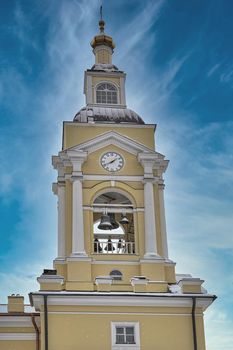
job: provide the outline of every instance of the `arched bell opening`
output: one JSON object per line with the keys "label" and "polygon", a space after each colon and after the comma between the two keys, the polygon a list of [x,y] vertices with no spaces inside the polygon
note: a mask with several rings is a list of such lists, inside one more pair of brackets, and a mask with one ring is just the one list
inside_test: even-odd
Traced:
{"label": "arched bell opening", "polygon": [[135,237],[134,226],[133,203],[123,194],[118,192],[110,191],[101,194],[94,200],[93,207],[93,253],[98,254],[135,254]]}

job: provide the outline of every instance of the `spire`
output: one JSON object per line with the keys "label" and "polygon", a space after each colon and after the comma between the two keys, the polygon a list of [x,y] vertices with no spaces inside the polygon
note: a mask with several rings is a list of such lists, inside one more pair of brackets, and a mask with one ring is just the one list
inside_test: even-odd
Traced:
{"label": "spire", "polygon": [[104,29],[105,23],[103,19],[103,15],[102,11],[103,9],[101,4],[100,9],[100,16],[99,25],[100,33],[104,33]]}
{"label": "spire", "polygon": [[115,48],[115,44],[113,41],[112,37],[109,36],[105,34],[104,29],[105,31],[105,23],[103,19],[103,9],[101,5],[100,8],[100,14],[99,27],[100,33],[95,36],[91,42],[91,45],[96,58],[95,63],[98,64],[112,64],[112,59],[113,49]]}

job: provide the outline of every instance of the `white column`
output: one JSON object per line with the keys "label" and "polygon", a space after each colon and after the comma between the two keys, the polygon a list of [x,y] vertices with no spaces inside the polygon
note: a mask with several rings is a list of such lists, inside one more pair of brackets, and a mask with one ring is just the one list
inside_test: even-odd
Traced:
{"label": "white column", "polygon": [[58,259],[64,259],[66,254],[65,249],[66,248],[65,243],[65,182],[59,182],[57,187],[58,203]]}
{"label": "white column", "polygon": [[167,241],[166,222],[165,216],[164,197],[164,184],[160,183],[158,187],[159,189],[159,200],[160,216],[161,234],[162,243],[163,255],[167,260],[168,258],[168,250]]}
{"label": "white column", "polygon": [[82,181],[82,177],[80,176],[74,176],[72,177],[73,185],[73,193],[72,208],[73,206],[72,215],[72,256],[87,256],[85,251],[84,242],[84,235],[83,212],[83,204]]}
{"label": "white column", "polygon": [[144,182],[144,206],[145,234],[145,258],[155,257],[158,256],[157,253],[157,248],[156,221],[154,203],[154,197],[153,180],[149,179],[145,179]]}

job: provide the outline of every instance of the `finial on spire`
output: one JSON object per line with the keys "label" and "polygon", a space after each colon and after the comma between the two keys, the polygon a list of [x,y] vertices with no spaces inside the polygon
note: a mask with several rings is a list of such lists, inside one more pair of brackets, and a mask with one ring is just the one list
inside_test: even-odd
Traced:
{"label": "finial on spire", "polygon": [[104,33],[104,29],[105,23],[103,19],[103,8],[101,4],[100,9],[100,19],[99,23],[100,33]]}

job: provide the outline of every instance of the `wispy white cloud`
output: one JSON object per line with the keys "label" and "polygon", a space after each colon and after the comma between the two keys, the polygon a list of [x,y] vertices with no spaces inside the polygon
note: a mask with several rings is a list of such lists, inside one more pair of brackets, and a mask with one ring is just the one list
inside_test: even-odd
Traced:
{"label": "wispy white cloud", "polygon": [[220,67],[222,63],[218,63],[216,64],[210,68],[208,72],[207,73],[207,77],[211,77]]}
{"label": "wispy white cloud", "polygon": [[232,67],[228,67],[228,68],[225,72],[220,75],[220,81],[223,83],[228,83],[232,82],[233,78],[233,67],[231,66]]}

